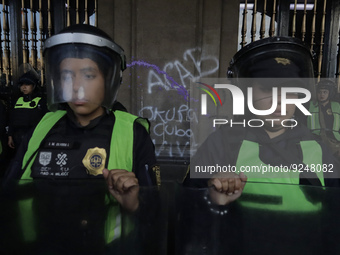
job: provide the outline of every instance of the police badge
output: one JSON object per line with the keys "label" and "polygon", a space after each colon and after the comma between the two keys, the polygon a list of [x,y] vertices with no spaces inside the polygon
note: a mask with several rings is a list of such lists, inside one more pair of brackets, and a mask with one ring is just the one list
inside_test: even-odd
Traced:
{"label": "police badge", "polygon": [[106,156],[107,156],[105,148],[101,148],[95,147],[96,148],[92,148],[88,149],[86,154],[82,161],[83,165],[86,167],[88,174],[96,176],[102,174],[103,169],[105,168]]}

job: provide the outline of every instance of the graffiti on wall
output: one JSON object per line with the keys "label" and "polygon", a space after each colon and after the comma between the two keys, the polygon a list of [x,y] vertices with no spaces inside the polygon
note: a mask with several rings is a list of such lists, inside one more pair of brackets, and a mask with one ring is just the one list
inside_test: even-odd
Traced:
{"label": "graffiti on wall", "polygon": [[156,155],[158,156],[162,155],[162,152],[167,151],[167,156],[171,157],[176,156],[185,157],[190,149],[190,140],[192,145],[196,144],[194,134],[190,126],[190,122],[198,123],[196,112],[192,109],[189,108],[187,104],[183,104],[178,107],[176,106],[166,110],[161,110],[156,106],[148,106],[144,107],[139,111],[139,115],[148,118],[151,123],[153,123],[151,130],[151,134],[153,135],[155,144],[159,144],[156,149]]}
{"label": "graffiti on wall", "polygon": [[[163,71],[168,74],[176,73],[179,78],[179,82],[185,89],[189,86],[191,78],[192,79],[201,77],[205,77],[218,71],[219,67],[219,63],[217,58],[209,56],[201,59],[196,59],[195,52],[201,50],[198,48],[193,48],[185,51],[183,55],[183,60],[177,60],[168,63],[164,65]],[[162,86],[165,90],[169,90],[173,88],[172,80],[156,71],[151,69],[148,74],[148,93],[151,94],[153,86]],[[201,68],[203,62],[209,62],[212,67],[208,70],[203,71]],[[186,66],[192,66],[193,65],[195,70],[189,71]],[[193,75],[197,72],[197,76]]]}
{"label": "graffiti on wall", "polygon": [[[190,80],[196,78],[201,78],[216,73],[219,68],[219,62],[217,58],[213,56],[206,56],[199,59],[200,54],[195,54],[202,49],[196,48],[186,50],[183,54],[183,58],[166,63],[163,68],[157,66],[140,60],[131,62],[127,67],[145,67],[149,69],[146,82],[147,90],[147,94],[151,97],[149,101],[146,95],[143,99],[143,106],[139,111],[139,115],[149,119],[151,123],[151,136],[156,147],[156,155],[168,157],[189,157],[194,153],[196,148],[195,135],[190,127],[190,123],[197,124],[198,122],[196,110],[189,107],[189,93],[187,89],[190,85]],[[156,96],[165,99],[157,101],[151,99]],[[203,71],[202,65],[204,61],[206,67]],[[181,95],[176,97],[173,93]]]}

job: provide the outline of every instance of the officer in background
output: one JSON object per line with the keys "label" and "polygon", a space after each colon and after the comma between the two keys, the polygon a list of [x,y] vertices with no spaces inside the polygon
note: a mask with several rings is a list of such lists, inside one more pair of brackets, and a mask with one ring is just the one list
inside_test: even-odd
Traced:
{"label": "officer in background", "polygon": [[8,131],[8,146],[13,149],[18,149],[24,135],[38,124],[38,123],[47,111],[46,101],[42,97],[39,90],[40,84],[40,78],[36,71],[32,67],[32,69],[25,73],[19,78],[18,85],[21,95],[16,102],[13,109],[10,112]]}
{"label": "officer in background", "polygon": [[340,104],[334,100],[336,93],[336,86],[334,82],[328,79],[322,79],[317,85],[317,102],[311,102],[310,105],[309,110],[312,115],[308,116],[307,121],[308,128],[316,135],[318,139],[322,140],[330,149],[335,156],[340,160]]}
{"label": "officer in background", "polygon": [[[15,159],[8,170],[4,186],[8,187],[12,179],[29,180],[49,180],[60,181],[58,185],[49,188],[44,186],[39,194],[51,194],[44,203],[55,209],[40,214],[50,218],[45,221],[45,226],[38,238],[44,246],[43,252],[51,251],[62,254],[102,254],[104,245],[118,243],[127,231],[129,224],[125,222],[121,212],[132,213],[140,210],[139,187],[159,185],[159,169],[156,165],[154,147],[149,134],[149,124],[147,120],[119,110],[112,110],[126,65],[124,50],[105,33],[96,27],[83,24],[79,24],[68,27],[45,41],[44,57],[46,61],[47,97],[48,107],[51,112],[47,113],[37,126],[31,136],[20,147]],[[79,181],[84,183],[67,187],[67,181]],[[95,184],[105,180],[105,189]],[[65,197],[63,190],[74,190]],[[135,245],[129,245],[131,251]],[[150,216],[153,211],[148,208]],[[53,201],[59,201],[57,206]]]}

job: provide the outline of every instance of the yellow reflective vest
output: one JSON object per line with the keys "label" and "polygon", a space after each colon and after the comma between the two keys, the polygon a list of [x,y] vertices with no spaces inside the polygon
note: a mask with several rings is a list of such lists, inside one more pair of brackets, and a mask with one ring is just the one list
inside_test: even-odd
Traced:
{"label": "yellow reflective vest", "polygon": [[[260,160],[259,153],[260,149],[258,143],[246,140],[243,140],[236,163],[236,169],[245,173],[248,178],[247,184],[246,184],[240,200],[241,205],[252,208],[270,210],[292,212],[307,212],[316,211],[321,209],[321,202],[315,203],[308,201],[299,184],[299,171],[294,169],[282,168],[267,165]],[[300,143],[303,155],[302,161],[310,170],[315,172],[324,187],[323,172],[317,166],[322,166],[322,150],[320,145],[314,140],[302,141]],[[242,196],[250,198],[242,201]]]}
{"label": "yellow reflective vest", "polygon": [[[319,105],[317,104],[311,103],[309,109],[309,110],[311,114],[307,119],[307,124],[308,128],[312,131],[313,134],[320,135],[321,129],[319,115]],[[331,108],[334,118],[334,120],[332,129],[334,136],[338,142],[339,140],[340,142],[340,136],[339,132],[340,128],[340,104],[336,102],[331,102]]]}

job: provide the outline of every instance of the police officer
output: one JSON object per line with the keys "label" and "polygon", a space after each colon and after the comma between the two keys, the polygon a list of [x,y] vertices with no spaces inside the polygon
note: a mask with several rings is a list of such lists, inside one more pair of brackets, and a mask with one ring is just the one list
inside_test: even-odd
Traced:
{"label": "police officer", "polygon": [[[313,96],[313,71],[312,56],[308,47],[297,38],[281,37],[270,37],[249,44],[236,53],[231,62],[228,74],[232,78],[231,83],[237,85],[246,96],[250,90],[253,108],[259,111],[273,110],[264,115],[252,112],[248,109],[241,118],[245,119],[244,124],[253,119],[252,125],[238,125],[230,126],[224,125],[206,139],[190,162],[190,168],[192,172],[199,166],[232,166],[236,171],[212,175],[201,174],[202,179],[185,178],[184,185],[188,187],[209,187],[206,194],[202,199],[202,211],[205,203],[206,215],[217,215],[221,217],[220,226],[229,219],[220,233],[218,244],[222,247],[229,246],[238,251],[243,248],[256,254],[265,254],[270,250],[276,254],[287,254],[287,248],[298,235],[297,226],[308,224],[322,211],[322,196],[308,193],[301,185],[324,186],[338,186],[337,173],[339,165],[324,145],[318,142],[296,116],[302,114],[294,104],[287,104],[284,114],[281,112],[283,105],[283,91],[295,87],[301,88],[298,93],[294,92],[285,93],[286,98],[292,102],[303,101],[309,90]],[[292,226],[289,237],[277,235],[280,228]],[[239,238],[230,238],[234,241],[224,240],[230,231]],[[320,173],[320,167],[327,165],[331,173]],[[277,99],[272,95],[277,88]],[[293,247],[296,252],[301,242]],[[244,243],[237,242],[247,236]],[[304,169],[314,168],[313,173]],[[254,123],[263,123],[255,128]],[[319,171],[314,171],[317,166]],[[269,245],[276,242],[277,245]]]}
{"label": "police officer", "polygon": [[[320,164],[324,162],[333,162],[334,158],[325,153],[323,146],[316,142],[306,127],[296,117],[303,114],[292,104],[286,104],[286,113],[282,116],[281,109],[281,88],[298,87],[309,90],[313,96],[313,69],[312,58],[309,48],[302,43],[299,39],[286,37],[271,37],[251,43],[236,53],[232,60],[229,70],[229,75],[246,96],[248,92],[247,87],[252,87],[252,98],[254,108],[258,110],[269,110],[273,104],[273,88],[277,87],[278,93],[277,106],[275,111],[268,115],[255,115],[248,110],[242,118],[262,120],[263,126],[255,128],[250,126],[245,127],[221,128],[208,139],[204,146],[215,148],[222,152],[212,153],[215,164],[226,165],[230,164],[239,168],[257,164],[277,166],[290,166],[294,163],[307,165]],[[245,177],[242,173],[235,178],[227,179],[210,179],[208,183],[213,186],[222,194],[230,194],[224,197],[226,203],[237,199],[245,186]],[[294,183],[298,184],[305,181],[298,176],[293,177],[275,178],[268,179],[264,175],[262,179],[257,177],[251,179],[255,181]],[[314,184],[321,185],[333,185],[337,184],[331,179],[326,179],[320,174],[308,180]],[[205,161],[210,157],[194,157],[192,164],[205,165]],[[300,100],[301,95],[297,93],[287,93],[286,98],[293,100]],[[286,123],[282,126],[282,120],[292,120],[291,124]],[[306,151],[311,148],[314,153]],[[260,157],[255,153],[259,150]],[[228,156],[221,157],[221,153]],[[227,180],[232,181],[229,186]],[[267,118],[274,121],[266,121]],[[286,128],[290,125],[294,128]]]}
{"label": "police officer", "polygon": [[317,102],[311,102],[310,105],[309,110],[312,115],[308,116],[307,121],[308,128],[320,139],[328,145],[332,152],[336,156],[340,159],[340,104],[334,100],[336,92],[336,86],[334,82],[328,79],[322,79],[317,85]]}
{"label": "police officer", "polygon": [[18,86],[22,95],[19,97],[10,113],[9,125],[8,130],[8,146],[13,149],[18,148],[24,136],[30,129],[34,128],[47,111],[46,102],[39,93],[40,78],[34,69],[32,69],[25,73],[20,77],[18,82]]}
{"label": "police officer", "polygon": [[[90,25],[79,24],[68,27],[45,41],[44,55],[46,62],[47,94],[48,107],[51,112],[46,114],[37,126],[29,140],[24,143],[7,173],[7,179],[36,180],[105,180],[110,195],[105,199],[90,199],[103,193],[101,189],[88,187],[85,183],[69,196],[65,200],[71,199],[73,204],[72,208],[92,208],[96,211],[88,212],[90,218],[80,219],[64,219],[62,225],[71,228],[54,235],[62,239],[61,243],[65,246],[63,252],[68,249],[79,252],[80,248],[92,254],[96,254],[94,250],[104,241],[109,244],[114,240],[118,240],[127,231],[121,215],[121,211],[133,213],[140,207],[139,194],[139,186],[151,186],[156,185],[159,175],[159,169],[156,165],[154,147],[149,134],[149,121],[120,110],[111,110],[116,100],[116,96],[122,80],[122,73],[127,66],[123,49],[118,45],[102,30]],[[78,230],[72,227],[77,221],[81,222],[82,229]],[[64,210],[61,205],[56,213],[60,217]],[[101,207],[96,209],[92,206],[102,201]],[[54,248],[58,249],[63,245],[56,243]],[[76,238],[80,239],[79,245],[74,244]],[[71,213],[79,217],[83,217],[81,213]],[[50,225],[55,219],[47,221]],[[98,219],[104,219],[100,225]],[[53,229],[60,229],[54,225]],[[108,212],[103,209],[110,208]],[[10,182],[5,181],[5,186]]]}

